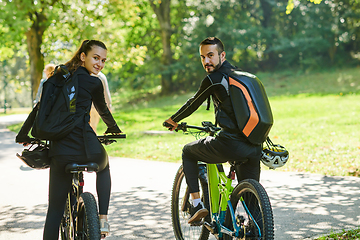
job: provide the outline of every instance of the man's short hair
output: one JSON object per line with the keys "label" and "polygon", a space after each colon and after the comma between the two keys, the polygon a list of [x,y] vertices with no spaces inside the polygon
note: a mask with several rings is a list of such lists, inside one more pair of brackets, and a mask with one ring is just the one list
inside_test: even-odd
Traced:
{"label": "man's short hair", "polygon": [[200,46],[207,45],[217,45],[217,49],[219,54],[223,52],[224,50],[224,46],[222,42],[219,38],[215,37],[209,37],[205,39],[200,43]]}

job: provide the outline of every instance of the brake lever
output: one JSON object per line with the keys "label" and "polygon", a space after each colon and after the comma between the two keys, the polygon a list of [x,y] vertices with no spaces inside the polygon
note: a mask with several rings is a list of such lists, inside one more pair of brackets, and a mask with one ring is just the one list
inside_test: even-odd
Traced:
{"label": "brake lever", "polygon": [[105,140],[104,144],[107,145],[109,145],[115,142],[118,142],[116,140],[112,139],[108,139],[106,140]]}
{"label": "brake lever", "polygon": [[178,124],[178,127],[174,130],[177,132],[180,130],[184,131],[182,132],[187,132],[187,123],[185,122],[180,122],[182,123]]}

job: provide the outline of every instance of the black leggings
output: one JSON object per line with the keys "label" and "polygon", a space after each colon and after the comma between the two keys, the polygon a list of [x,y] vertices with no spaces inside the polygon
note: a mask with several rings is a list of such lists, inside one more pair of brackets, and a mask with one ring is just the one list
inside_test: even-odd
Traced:
{"label": "black leggings", "polygon": [[199,172],[197,163],[200,161],[208,163],[224,163],[230,161],[242,162],[241,166],[237,170],[236,174],[239,181],[250,178],[259,181],[260,175],[260,160],[262,148],[261,146],[253,145],[249,143],[237,140],[221,137],[213,138],[215,137],[208,137],[192,142],[184,146],[182,156],[183,164],[183,168],[187,184],[189,187],[190,193],[199,192],[198,176]]}
{"label": "black leggings", "polygon": [[108,159],[105,152],[105,160],[104,157],[104,153],[100,154],[92,154],[91,159],[87,159],[86,156],[54,156],[51,161],[50,171],[49,194],[49,204],[45,224],[43,236],[43,240],[57,240],[59,235],[59,228],[63,214],[67,196],[67,194],[71,188],[72,180],[72,174],[68,173],[65,173],[65,166],[69,163],[78,162],[76,163],[93,162],[98,163],[101,171],[97,172],[96,187],[99,205],[99,214],[107,215],[109,205],[111,186],[111,180],[109,168]]}

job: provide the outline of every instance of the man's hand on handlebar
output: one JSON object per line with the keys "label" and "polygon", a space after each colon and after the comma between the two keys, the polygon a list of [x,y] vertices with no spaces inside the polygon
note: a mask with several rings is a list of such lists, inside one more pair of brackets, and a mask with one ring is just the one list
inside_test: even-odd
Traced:
{"label": "man's hand on handlebar", "polygon": [[166,120],[165,121],[163,124],[163,126],[167,128],[171,131],[174,131],[178,126],[179,125],[175,122],[170,118]]}

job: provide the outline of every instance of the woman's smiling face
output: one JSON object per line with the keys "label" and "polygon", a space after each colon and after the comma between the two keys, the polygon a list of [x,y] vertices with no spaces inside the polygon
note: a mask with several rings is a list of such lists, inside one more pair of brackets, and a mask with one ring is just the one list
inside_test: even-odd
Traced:
{"label": "woman's smiling face", "polygon": [[82,62],[82,66],[86,68],[89,72],[91,75],[91,73],[97,75],[104,67],[106,61],[107,51],[107,50],[95,45],[91,49],[88,53],[87,56],[83,51],[80,56]]}

